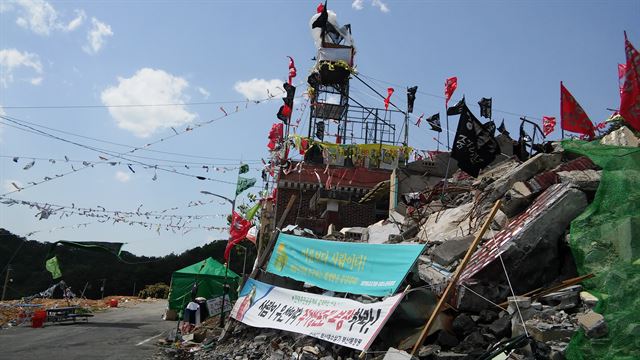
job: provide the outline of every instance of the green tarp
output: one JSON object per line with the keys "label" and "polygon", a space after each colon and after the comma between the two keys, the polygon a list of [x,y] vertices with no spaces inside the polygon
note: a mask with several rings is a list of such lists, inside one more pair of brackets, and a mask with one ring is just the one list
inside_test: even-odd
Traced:
{"label": "green tarp", "polygon": [[588,339],[581,330],[572,340],[566,355],[571,360],[604,359],[626,360],[640,359],[640,148],[621,147],[601,145],[597,142],[569,141],[565,140],[561,143],[566,152],[587,156],[603,169],[601,181],[593,202],[585,211],[572,222],[570,232],[570,244],[580,274],[594,273],[595,277],[584,283],[585,289],[597,296],[599,301],[595,311],[603,314],[609,329],[608,335],[599,339]]}
{"label": "green tarp", "polygon": [[[196,281],[198,285],[197,296],[209,299],[219,296],[223,294],[223,284],[225,281],[225,266],[212,258],[209,258],[176,271],[172,275],[170,295],[169,296],[169,308],[179,312],[183,310],[187,303],[191,301],[191,290]],[[236,291],[241,277],[231,270],[228,270],[227,277],[227,284],[229,284],[229,295],[231,299],[235,299],[237,295]]]}

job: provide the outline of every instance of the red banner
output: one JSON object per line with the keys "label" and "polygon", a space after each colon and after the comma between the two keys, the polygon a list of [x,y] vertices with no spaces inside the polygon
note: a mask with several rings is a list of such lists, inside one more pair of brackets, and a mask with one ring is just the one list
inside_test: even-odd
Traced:
{"label": "red banner", "polygon": [[243,218],[239,214],[234,211],[232,215],[232,219],[230,228],[229,232],[230,236],[227,246],[226,245],[224,256],[225,260],[229,260],[230,251],[236,244],[245,239],[251,227],[251,222]]}
{"label": "red banner", "polygon": [[626,37],[626,32],[625,34],[625,39],[626,67],[624,83],[621,92],[621,101],[619,113],[630,126],[637,131],[640,131],[640,80],[639,76],[640,64],[640,54]]}
{"label": "red banner", "polygon": [[565,130],[586,135],[592,138],[595,136],[595,130],[593,125],[587,114],[584,111],[571,94],[564,86],[561,81],[561,128]]}
{"label": "red banner", "polygon": [[444,90],[445,95],[445,102],[447,108],[448,106],[448,102],[453,94],[457,87],[457,77],[452,77],[445,80],[445,92]]}
{"label": "red banner", "polygon": [[549,134],[553,132],[556,124],[556,119],[555,117],[543,116],[542,121],[543,119],[543,132],[545,137],[549,135]]}

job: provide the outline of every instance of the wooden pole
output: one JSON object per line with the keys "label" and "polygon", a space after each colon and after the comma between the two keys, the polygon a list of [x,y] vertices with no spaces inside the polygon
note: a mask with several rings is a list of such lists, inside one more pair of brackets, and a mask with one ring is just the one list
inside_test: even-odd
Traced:
{"label": "wooden pole", "polygon": [[413,348],[411,354],[413,356],[424,341],[427,336],[429,331],[435,320],[448,298],[453,288],[456,284],[462,271],[466,266],[474,252],[482,237],[488,228],[501,204],[501,200],[497,200],[489,215],[480,231],[477,235],[470,247],[469,247],[465,256],[461,262],[444,292],[440,298],[435,309],[434,310],[428,320]]}

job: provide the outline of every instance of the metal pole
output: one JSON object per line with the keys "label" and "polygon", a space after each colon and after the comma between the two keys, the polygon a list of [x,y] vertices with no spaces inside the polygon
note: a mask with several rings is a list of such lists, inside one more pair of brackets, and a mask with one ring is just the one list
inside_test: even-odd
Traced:
{"label": "metal pole", "polygon": [[7,264],[6,274],[4,282],[4,284],[1,299],[0,301],[4,301],[5,300],[6,290],[8,285],[9,279],[9,275],[12,270],[10,263],[8,266]]}
{"label": "metal pole", "polygon": [[103,280],[101,288],[101,299],[104,299],[104,291],[106,282],[106,278],[101,279]]}

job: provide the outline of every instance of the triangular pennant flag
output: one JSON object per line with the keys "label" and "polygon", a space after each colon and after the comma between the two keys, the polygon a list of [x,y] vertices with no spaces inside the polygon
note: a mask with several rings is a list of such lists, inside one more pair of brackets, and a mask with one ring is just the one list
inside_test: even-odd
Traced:
{"label": "triangular pennant flag", "polygon": [[244,174],[248,172],[249,172],[249,165],[247,164],[243,164],[240,166],[239,173],[240,174]]}
{"label": "triangular pennant flag", "polygon": [[543,119],[543,133],[545,137],[547,136],[554,131],[556,123],[556,119],[555,117],[543,116],[542,121]]}
{"label": "triangular pennant flag", "polygon": [[510,134],[507,130],[504,124],[504,119],[503,119],[499,127],[498,126],[498,131],[502,134],[508,136]]}
{"label": "triangular pennant flag", "polygon": [[626,55],[625,78],[621,93],[620,114],[631,127],[637,131],[640,131],[640,53],[636,50],[628,39],[625,31],[625,51]]}
{"label": "triangular pennant flag", "polygon": [[429,125],[430,125],[431,129],[437,132],[442,132],[441,124],[440,121],[440,117],[439,113],[437,113],[425,119]]}
{"label": "triangular pennant flag", "polygon": [[593,124],[582,108],[571,94],[564,86],[561,81],[561,128],[568,131],[587,135],[592,138],[595,136],[595,132]]}
{"label": "triangular pennant flag", "polygon": [[236,196],[240,194],[244,191],[252,187],[256,182],[256,178],[246,178],[239,176],[238,178],[236,192]]}
{"label": "triangular pennant flag", "polygon": [[46,260],[45,264],[46,270],[47,270],[51,273],[52,277],[54,280],[59,278],[63,276],[62,275],[59,265],[58,260],[56,256],[55,256],[51,258],[47,260]]}
{"label": "triangular pennant flag", "polygon": [[254,217],[257,212],[260,208],[260,202],[258,202],[251,208],[247,211],[246,215],[246,219],[249,221],[251,221]]}

